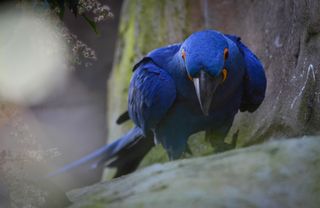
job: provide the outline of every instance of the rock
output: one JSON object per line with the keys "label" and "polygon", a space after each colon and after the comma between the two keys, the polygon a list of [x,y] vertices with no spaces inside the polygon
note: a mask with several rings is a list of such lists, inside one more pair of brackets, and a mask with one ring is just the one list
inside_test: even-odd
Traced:
{"label": "rock", "polygon": [[10,195],[6,184],[4,184],[1,180],[0,182],[0,207],[3,207],[10,208]]}
{"label": "rock", "polygon": [[320,81],[319,71],[320,61],[318,57],[320,52],[320,14],[317,12],[320,8],[320,2],[291,0],[287,1],[247,1],[235,2],[230,0],[224,1],[209,1],[207,19],[208,25],[225,32],[239,35],[242,39],[257,55],[261,60],[266,70],[268,84],[266,98],[258,111],[252,114],[246,113],[239,113],[229,134],[229,140],[235,132],[239,130],[237,147],[246,146],[262,142],[271,138],[294,137],[309,134],[319,134],[319,129],[318,124],[320,120]]}
{"label": "rock", "polygon": [[301,137],[303,138],[278,140],[259,145],[205,157],[181,160],[163,164],[156,164],[121,178],[72,191],[68,195],[73,203],[72,208],[89,207],[167,207],[317,207],[320,203],[320,137]]}

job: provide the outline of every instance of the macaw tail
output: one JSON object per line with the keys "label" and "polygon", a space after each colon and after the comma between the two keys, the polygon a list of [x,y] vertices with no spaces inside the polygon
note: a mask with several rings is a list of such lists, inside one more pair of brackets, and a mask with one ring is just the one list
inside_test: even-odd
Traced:
{"label": "macaw tail", "polygon": [[140,162],[143,158],[149,151],[154,145],[152,137],[150,139],[149,136],[145,137],[141,129],[137,127],[134,127],[125,135],[120,138],[114,142],[106,145],[100,148],[78,160],[66,165],[63,167],[49,174],[48,177],[53,177],[69,171],[81,166],[87,165],[91,168],[96,168],[101,165],[107,163],[105,166],[118,168],[114,177],[118,177],[132,172],[137,168]]}
{"label": "macaw tail", "polygon": [[130,119],[128,111],[127,111],[123,113],[118,117],[118,119],[116,121],[117,124],[119,125],[129,120]]}

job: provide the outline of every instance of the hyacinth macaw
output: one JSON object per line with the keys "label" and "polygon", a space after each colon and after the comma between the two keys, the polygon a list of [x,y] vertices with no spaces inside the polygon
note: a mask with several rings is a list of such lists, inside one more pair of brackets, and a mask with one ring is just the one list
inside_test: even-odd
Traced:
{"label": "hyacinth macaw", "polygon": [[128,112],[135,125],[128,133],[116,141],[101,148],[79,160],[67,165],[51,174],[53,176],[81,165],[88,164],[95,167],[109,161],[106,166],[116,167],[118,171],[116,177],[134,171],[142,159],[156,143],[161,143],[171,160],[178,159],[187,148],[187,140],[190,135],[200,131],[214,132],[223,141],[231,126],[235,115],[239,110],[252,112],[256,110],[262,102],[265,96],[266,84],[266,79],[263,67],[258,58],[241,42],[239,37],[231,35],[226,35],[214,30],[206,30],[194,33],[181,43],[167,46],[153,50],[133,67],[133,73],[129,88],[128,105]]}

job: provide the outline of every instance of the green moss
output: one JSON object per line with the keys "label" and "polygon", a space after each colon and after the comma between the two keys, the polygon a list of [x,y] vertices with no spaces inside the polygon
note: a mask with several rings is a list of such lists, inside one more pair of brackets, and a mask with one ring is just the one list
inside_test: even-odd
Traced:
{"label": "green moss", "polygon": [[112,199],[104,198],[98,197],[100,198],[95,197],[91,197],[91,199],[87,201],[90,201],[90,205],[86,205],[82,207],[84,208],[106,208],[108,204],[112,202]]}
{"label": "green moss", "polygon": [[[214,148],[205,140],[205,132],[200,132],[198,133],[193,135],[189,138],[188,143],[192,154],[185,153],[182,157],[182,158],[186,158],[204,156],[212,154],[214,152]],[[140,165],[140,168],[148,166],[155,163],[163,163],[169,161],[167,154],[163,147],[160,145],[156,145],[146,156],[143,160]]]}
{"label": "green moss", "polygon": [[130,1],[128,6],[129,6],[131,12],[127,14],[127,18],[123,18],[120,23],[120,36],[119,45],[122,45],[124,47],[118,47],[118,53],[115,62],[109,81],[108,86],[108,118],[109,132],[108,137],[109,141],[116,139],[121,136],[121,134],[131,128],[132,123],[126,123],[123,125],[119,126],[115,124],[116,119],[125,111],[127,110],[127,98],[128,88],[132,71],[132,68],[134,64],[135,52],[135,22],[136,20],[134,11],[135,7],[134,1]]}
{"label": "green moss", "polygon": [[142,55],[146,55],[149,51],[167,44],[163,41],[165,40],[164,36],[166,31],[165,22],[165,18],[163,18],[164,7],[165,1],[147,0],[141,0],[139,6],[139,15],[137,16],[137,20],[140,24],[137,26],[139,34],[137,38],[137,46],[138,52]]}
{"label": "green moss", "polygon": [[169,161],[167,154],[161,145],[157,145],[153,148],[152,148],[150,152],[145,156],[140,165],[140,167],[145,167],[155,163],[163,163]]}
{"label": "green moss", "polygon": [[212,154],[214,150],[211,146],[209,142],[205,140],[205,132],[199,132],[199,133],[192,135],[189,139],[188,143],[192,153],[193,158],[194,157],[203,156]]}
{"label": "green moss", "polygon": [[115,174],[116,174],[117,170],[116,168],[110,168],[108,167],[106,172],[105,170],[102,176],[102,181],[108,181],[114,178]]}

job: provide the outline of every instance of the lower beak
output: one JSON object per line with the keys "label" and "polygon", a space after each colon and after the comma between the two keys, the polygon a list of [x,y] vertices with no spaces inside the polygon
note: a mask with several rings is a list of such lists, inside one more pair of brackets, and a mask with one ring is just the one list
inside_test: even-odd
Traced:
{"label": "lower beak", "polygon": [[222,76],[214,77],[206,73],[205,71],[201,70],[200,73],[199,78],[193,78],[193,80],[196,92],[200,105],[202,111],[204,115],[208,116],[213,96],[218,86],[222,81]]}

